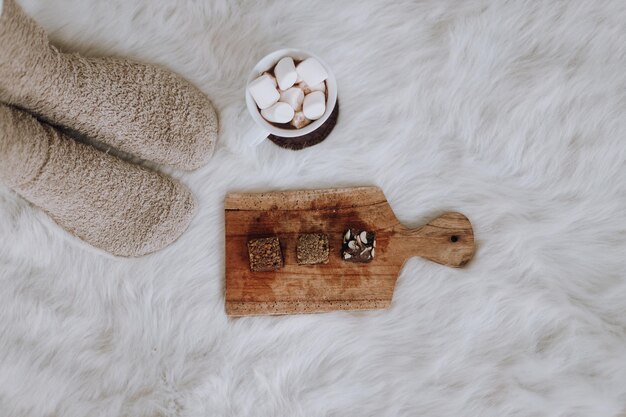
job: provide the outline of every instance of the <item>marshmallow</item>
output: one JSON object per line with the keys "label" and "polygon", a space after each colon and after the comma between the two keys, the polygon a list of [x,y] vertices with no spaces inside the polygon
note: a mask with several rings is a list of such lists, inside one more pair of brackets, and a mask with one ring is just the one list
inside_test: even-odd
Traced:
{"label": "marshmallow", "polygon": [[302,89],[305,95],[310,93],[314,91],[320,91],[325,92],[326,90],[326,83],[322,82],[316,85],[310,86],[308,85],[304,82],[300,82],[297,86]]}
{"label": "marshmallow", "polygon": [[296,68],[297,73],[300,77],[307,85],[312,86],[319,84],[328,78],[328,75],[325,69],[316,59],[312,58],[308,58],[301,62]]}
{"label": "marshmallow", "polygon": [[280,102],[284,102],[289,104],[295,111],[301,111],[302,105],[304,98],[304,92],[300,88],[296,87],[292,87],[285,91],[280,91]]}
{"label": "marshmallow", "polygon": [[291,125],[297,129],[303,128],[304,127],[310,123],[311,123],[311,120],[307,119],[302,112],[296,112],[292,120],[291,121]]}
{"label": "marshmallow", "polygon": [[324,93],[320,91],[315,91],[305,96],[303,104],[303,112],[306,118],[312,120],[316,120],[322,117],[325,112],[326,106],[326,98]]}
{"label": "marshmallow", "polygon": [[260,109],[266,109],[275,103],[280,99],[280,95],[276,87],[275,81],[268,75],[263,75],[250,83],[248,89],[255,102]]}
{"label": "marshmallow", "polygon": [[268,108],[261,110],[261,115],[268,121],[274,123],[288,123],[293,119],[294,115],[294,110],[288,103],[278,102]]}
{"label": "marshmallow", "polygon": [[298,76],[293,59],[290,57],[285,57],[279,60],[274,69],[274,74],[275,74],[278,85],[281,90],[286,90],[293,86],[296,81]]}

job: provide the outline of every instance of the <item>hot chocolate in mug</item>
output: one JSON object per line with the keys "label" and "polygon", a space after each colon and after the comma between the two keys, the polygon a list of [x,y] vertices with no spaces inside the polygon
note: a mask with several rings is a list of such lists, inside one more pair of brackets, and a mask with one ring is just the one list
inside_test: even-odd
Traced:
{"label": "hot chocolate in mug", "polygon": [[[291,138],[295,141],[304,137],[310,136],[324,126],[335,110],[337,103],[337,85],[335,77],[327,64],[320,58],[314,54],[300,49],[290,48],[287,48],[278,50],[267,55],[257,63],[247,79],[246,88],[246,102],[248,110],[256,125],[246,134],[246,142],[251,145],[258,145],[271,135],[279,139],[284,143],[288,143],[288,139]],[[293,128],[281,128],[271,123],[263,118],[258,107],[249,91],[248,87],[250,83],[267,71],[271,71],[277,63],[282,57],[290,57],[297,61],[302,61],[311,57],[318,61],[324,68],[328,75],[326,81],[326,108],[322,117],[299,129]]]}

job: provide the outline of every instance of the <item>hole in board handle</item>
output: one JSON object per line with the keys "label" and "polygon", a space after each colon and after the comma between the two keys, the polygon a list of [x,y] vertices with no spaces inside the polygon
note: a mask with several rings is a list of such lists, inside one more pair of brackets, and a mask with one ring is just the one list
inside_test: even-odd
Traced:
{"label": "hole in board handle", "polygon": [[453,244],[454,243],[458,242],[459,238],[460,237],[456,235],[452,235],[450,238],[450,240]]}

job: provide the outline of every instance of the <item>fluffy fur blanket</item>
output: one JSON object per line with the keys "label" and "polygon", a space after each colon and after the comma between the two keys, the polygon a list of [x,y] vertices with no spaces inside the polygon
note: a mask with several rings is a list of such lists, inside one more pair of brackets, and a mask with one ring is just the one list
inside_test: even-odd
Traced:
{"label": "fluffy fur blanket", "polygon": [[[44,214],[4,188],[0,188],[0,416],[345,416],[623,416],[626,412],[626,5],[625,1],[361,1],[281,1],[22,0],[25,9],[50,31],[54,43],[66,50],[95,55],[121,55],[161,64],[185,76],[209,95],[219,110],[222,128],[217,152],[209,166],[189,174],[172,172],[196,193],[201,208],[189,231],[169,249],[138,260],[121,260],[101,255],[65,233]],[[401,221],[413,227],[447,210],[463,211],[472,219],[479,247],[475,259],[465,269],[453,270],[416,258],[405,264],[390,311],[228,319],[223,308],[224,253],[222,200],[227,191],[309,188],[372,184],[382,187]],[[245,110],[243,87],[248,71],[264,54],[285,46],[304,47],[320,54],[336,71],[342,112],[336,130],[324,143],[299,153],[282,150],[269,143],[250,148],[242,141],[252,122]]]}

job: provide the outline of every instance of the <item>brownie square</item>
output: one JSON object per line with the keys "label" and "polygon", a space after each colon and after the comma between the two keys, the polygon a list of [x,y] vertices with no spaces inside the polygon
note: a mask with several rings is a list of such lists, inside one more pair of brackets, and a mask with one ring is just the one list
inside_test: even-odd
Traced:
{"label": "brownie square", "polygon": [[328,263],[329,253],[329,247],[328,236],[325,234],[314,233],[312,234],[305,234],[298,236],[296,249],[297,255],[297,262],[302,265],[323,264]]}
{"label": "brownie square", "polygon": [[257,272],[264,271],[270,271],[277,270],[283,267],[283,262],[282,253],[278,237],[271,237],[265,238],[252,239],[248,241],[248,251],[251,271]]}
{"label": "brownie square", "polygon": [[342,259],[348,262],[366,263],[370,262],[374,259],[376,251],[376,233],[372,231],[364,231],[353,229],[347,229],[344,235],[342,249]]}

